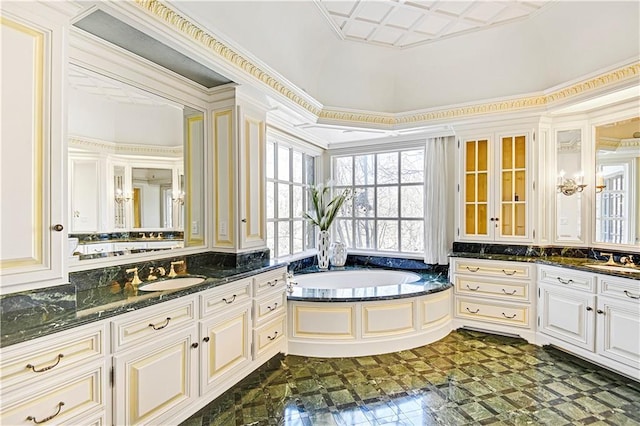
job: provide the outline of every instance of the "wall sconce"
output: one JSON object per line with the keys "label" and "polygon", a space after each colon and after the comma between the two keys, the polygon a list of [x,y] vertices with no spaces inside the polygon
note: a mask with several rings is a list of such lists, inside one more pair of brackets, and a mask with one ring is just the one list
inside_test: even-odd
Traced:
{"label": "wall sconce", "polygon": [[574,179],[570,178],[568,179],[564,177],[564,171],[561,171],[558,177],[557,182],[557,191],[567,196],[575,195],[573,194],[577,193],[582,192],[587,185],[583,183],[585,177],[581,174],[576,175]]}
{"label": "wall sconce", "polygon": [[596,193],[601,193],[606,187],[606,185],[604,183],[604,178],[602,173],[600,172],[598,172],[596,176],[596,184],[595,189],[596,187]]}
{"label": "wall sconce", "polygon": [[184,205],[185,201],[184,196],[185,198],[185,193],[184,191],[180,191],[178,192],[174,192],[174,196],[172,198],[173,202],[180,205]]}
{"label": "wall sconce", "polygon": [[121,189],[116,189],[114,198],[117,204],[122,204],[131,200],[131,198],[132,198],[130,193],[125,194]]}

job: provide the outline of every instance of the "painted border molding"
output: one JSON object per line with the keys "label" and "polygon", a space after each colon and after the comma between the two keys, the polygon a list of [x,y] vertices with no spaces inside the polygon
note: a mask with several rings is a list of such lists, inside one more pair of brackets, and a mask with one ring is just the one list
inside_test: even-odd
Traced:
{"label": "painted border molding", "polygon": [[318,121],[326,123],[339,123],[343,125],[365,125],[386,128],[402,127],[409,125],[426,124],[436,121],[498,113],[515,112],[544,107],[627,81],[640,78],[640,61],[570,85],[545,94],[531,95],[510,99],[423,111],[394,114],[348,110],[335,107],[324,107],[320,109],[311,102],[312,98],[297,87],[291,87],[279,78],[271,75],[243,55],[158,0],[134,0],[138,6],[195,42],[203,46],[217,56],[241,71],[253,77],[261,83],[317,117]]}

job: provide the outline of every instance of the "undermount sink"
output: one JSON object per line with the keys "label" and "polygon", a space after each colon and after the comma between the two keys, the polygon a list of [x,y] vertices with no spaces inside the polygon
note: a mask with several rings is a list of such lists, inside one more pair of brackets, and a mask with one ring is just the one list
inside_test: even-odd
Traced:
{"label": "undermount sink", "polygon": [[635,273],[640,273],[640,270],[632,267],[620,266],[616,265],[598,264],[584,264],[584,266],[595,269],[610,271],[618,272]]}
{"label": "undermount sink", "polygon": [[147,284],[142,285],[138,287],[138,290],[143,291],[158,291],[175,290],[189,287],[195,285],[199,284],[205,281],[205,278],[201,277],[178,277],[180,278],[175,278],[158,281]]}

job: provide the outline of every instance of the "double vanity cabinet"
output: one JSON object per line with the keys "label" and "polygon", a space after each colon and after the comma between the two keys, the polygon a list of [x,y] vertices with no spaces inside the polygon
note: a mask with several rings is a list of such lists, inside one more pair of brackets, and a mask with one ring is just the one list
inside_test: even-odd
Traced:
{"label": "double vanity cabinet", "polygon": [[454,285],[454,328],[466,327],[519,336],[534,344],[541,345],[550,344],[640,381],[640,280],[602,274],[564,267],[522,262],[457,257],[451,259],[451,279]]}
{"label": "double vanity cabinet", "polygon": [[113,424],[177,424],[224,392],[277,353],[286,352],[286,270],[282,267],[117,316],[5,348],[1,353],[2,408],[0,414],[3,424],[24,425],[37,423],[98,425]]}

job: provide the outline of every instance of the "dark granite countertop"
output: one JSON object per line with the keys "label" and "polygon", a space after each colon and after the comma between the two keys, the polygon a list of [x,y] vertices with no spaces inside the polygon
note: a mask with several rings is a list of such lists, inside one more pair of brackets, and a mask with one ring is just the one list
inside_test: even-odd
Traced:
{"label": "dark granite countertop", "polygon": [[[288,295],[289,300],[298,301],[321,302],[349,302],[389,300],[420,296],[443,291],[451,287],[447,274],[421,270],[402,269],[403,272],[413,272],[422,278],[417,282],[389,285],[383,285],[349,288],[326,289],[308,288],[299,288],[294,285]],[[386,268],[369,268],[361,266],[348,266],[340,268],[333,268],[328,271],[375,270],[399,270]],[[296,275],[314,273],[322,274],[328,272],[319,270],[316,265],[296,272],[293,281]]]}
{"label": "dark granite countertop", "polygon": [[[87,289],[78,289],[75,293],[75,309],[69,308],[59,315],[39,321],[30,316],[27,322],[19,315],[11,322],[3,321],[2,326],[2,332],[0,336],[0,348],[83,325],[170,300],[196,293],[287,265],[287,263],[266,261],[261,263],[253,263],[238,267],[208,266],[191,266],[187,276],[198,276],[207,278],[200,284],[183,289],[151,292],[137,291],[116,286],[105,286]],[[59,296],[52,293],[51,297],[60,299],[73,297],[64,293]]]}
{"label": "dark granite countertop", "polygon": [[[596,274],[607,275],[628,278],[636,280],[640,280],[640,268],[629,268],[629,272],[598,269],[588,265],[603,265],[607,262],[598,261],[593,259],[572,257],[552,256],[523,256],[503,254],[490,254],[457,252],[452,252],[449,257],[457,257],[481,259],[522,262],[564,267]],[[616,266],[622,267],[620,264]]]}

